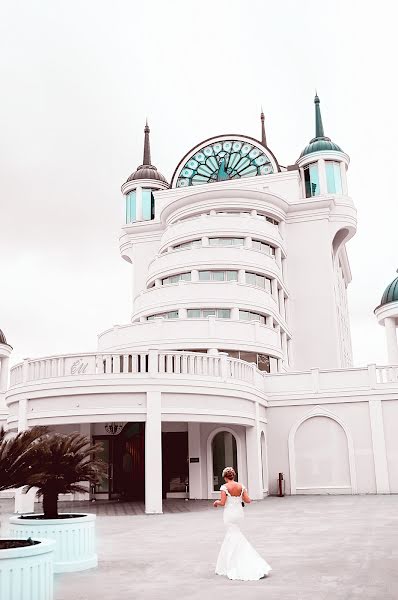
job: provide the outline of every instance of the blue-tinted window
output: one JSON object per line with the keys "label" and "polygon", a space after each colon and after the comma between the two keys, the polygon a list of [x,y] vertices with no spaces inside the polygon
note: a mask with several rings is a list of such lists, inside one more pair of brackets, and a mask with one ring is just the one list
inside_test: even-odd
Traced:
{"label": "blue-tinted window", "polygon": [[130,223],[135,221],[136,219],[136,191],[132,191],[127,195],[126,200],[126,223]]}
{"label": "blue-tinted window", "polygon": [[306,197],[311,197],[316,196],[320,194],[319,181],[318,167],[317,163],[313,163],[304,167],[304,173],[305,187]]}
{"label": "blue-tinted window", "polygon": [[142,217],[144,221],[148,220],[152,220],[154,217],[154,198],[152,192],[152,190],[148,189],[142,189]]}
{"label": "blue-tinted window", "polygon": [[331,161],[326,161],[326,171],[327,189],[328,193],[342,194],[342,185],[341,178],[340,163]]}

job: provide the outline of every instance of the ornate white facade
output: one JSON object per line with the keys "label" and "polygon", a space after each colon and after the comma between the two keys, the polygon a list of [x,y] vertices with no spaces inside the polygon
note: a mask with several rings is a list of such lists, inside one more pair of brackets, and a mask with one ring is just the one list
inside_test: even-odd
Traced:
{"label": "ornate white facade", "polygon": [[324,134],[316,96],[316,135],[293,166],[281,167],[266,144],[264,127],[261,142],[242,135],[226,135],[206,140],[189,151],[176,168],[170,185],[150,162],[149,127],[145,128],[144,162],[121,187],[126,200],[126,220],[120,239],[121,257],[131,263],[133,292],[131,323],[113,327],[99,335],[97,352],[27,360],[12,368],[6,397],[7,427],[16,430],[40,423],[65,431],[78,429],[104,444],[104,459],[109,463],[109,478],[92,493],[99,497],[145,497],[147,513],[162,512],[162,497],[213,498],[221,482],[221,469],[232,463],[256,500],[277,491],[278,475],[283,472],[287,493],[398,493],[398,442],[394,432],[398,421],[398,395],[397,366],[353,368],[346,288],[351,280],[346,244],[356,231],[356,209],[347,191],[348,156]]}

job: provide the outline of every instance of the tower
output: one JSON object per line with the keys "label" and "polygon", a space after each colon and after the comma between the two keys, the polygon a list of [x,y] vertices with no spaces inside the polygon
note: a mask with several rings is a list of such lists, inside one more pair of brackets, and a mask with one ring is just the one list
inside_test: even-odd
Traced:
{"label": "tower", "polygon": [[325,135],[318,94],[314,98],[315,112],[315,136],[304,149],[296,162],[300,173],[300,197],[290,208],[287,220],[288,230],[288,280],[291,291],[294,315],[293,331],[294,365],[299,370],[313,367],[326,368],[339,368],[352,366],[352,351],[346,289],[352,279],[345,244],[356,232],[356,210],[348,195],[346,173],[350,158],[340,147]]}
{"label": "tower", "polygon": [[155,204],[153,194],[155,190],[167,189],[169,185],[166,179],[151,162],[150,139],[149,137],[150,129],[147,121],[144,130],[144,139],[143,162],[129,177],[123,185],[121,189],[126,198],[126,223],[153,220],[155,211]]}
{"label": "tower", "polygon": [[398,323],[398,277],[396,277],[386,288],[381,299],[380,305],[374,311],[377,319],[380,325],[384,326],[386,338],[388,363],[394,365],[398,365],[398,354],[397,331],[396,331]]}

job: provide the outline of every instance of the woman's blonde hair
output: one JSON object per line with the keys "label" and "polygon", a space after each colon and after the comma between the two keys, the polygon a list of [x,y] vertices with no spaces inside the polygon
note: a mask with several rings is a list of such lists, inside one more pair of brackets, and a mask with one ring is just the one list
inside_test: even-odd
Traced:
{"label": "woman's blonde hair", "polygon": [[227,467],[223,469],[222,476],[230,480],[232,480],[234,479],[236,475],[235,470],[231,467]]}

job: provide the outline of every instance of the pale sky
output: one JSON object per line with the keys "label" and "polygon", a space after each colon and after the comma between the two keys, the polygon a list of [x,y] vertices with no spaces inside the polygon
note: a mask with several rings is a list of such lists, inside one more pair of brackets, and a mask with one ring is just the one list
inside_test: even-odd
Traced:
{"label": "pale sky", "polygon": [[348,290],[355,364],[386,363],[384,332],[372,314],[386,285],[393,279],[398,266],[397,237],[397,61],[398,56],[395,1],[286,0],[282,2],[235,0],[168,1],[102,0],[2,0],[0,4],[0,176],[1,188],[0,233],[0,325],[14,349],[13,360],[57,353],[95,351],[98,332],[131,319],[130,266],[119,257],[118,239],[125,211],[120,186],[141,162],[145,119],[149,119],[153,162],[169,181],[175,167],[187,150],[210,136],[231,132],[260,137],[259,107],[264,107],[268,144],[282,165],[292,164],[314,134],[313,95],[318,89],[326,134],[350,155],[349,190],[358,210],[358,233],[348,245],[353,281]]}

